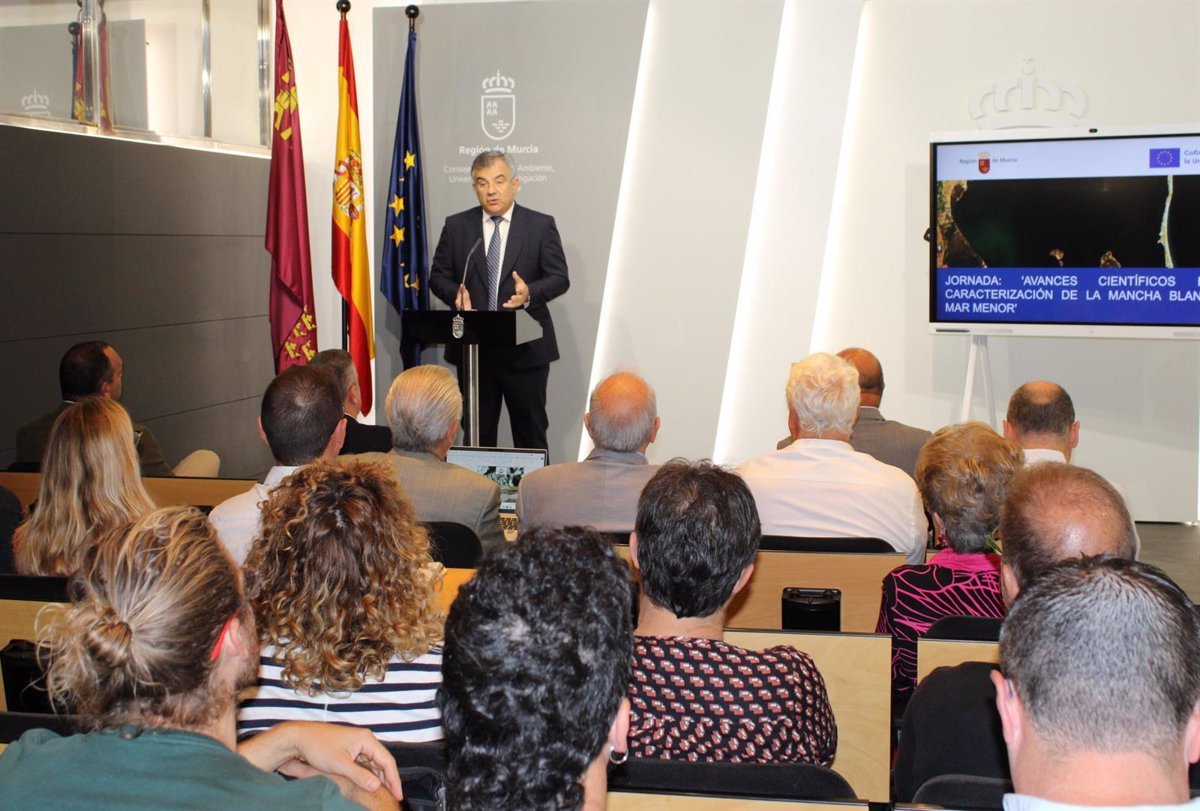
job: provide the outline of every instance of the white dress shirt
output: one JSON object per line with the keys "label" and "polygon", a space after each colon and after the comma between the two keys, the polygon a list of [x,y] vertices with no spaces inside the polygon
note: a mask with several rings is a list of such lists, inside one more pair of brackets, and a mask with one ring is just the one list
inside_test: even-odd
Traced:
{"label": "white dress shirt", "polygon": [[274,466],[269,471],[262,484],[256,484],[246,492],[230,498],[215,507],[210,514],[209,519],[221,541],[239,566],[243,564],[252,543],[260,528],[260,506],[269,496],[272,490],[297,468],[296,466]]}
{"label": "white dress shirt", "polygon": [[802,438],[784,449],[773,451],[748,460],[737,468],[755,498],[764,535],[824,537],[877,537],[908,555],[909,564],[924,562],[928,526],[919,492],[912,478],[901,470],[852,449],[846,441]]}

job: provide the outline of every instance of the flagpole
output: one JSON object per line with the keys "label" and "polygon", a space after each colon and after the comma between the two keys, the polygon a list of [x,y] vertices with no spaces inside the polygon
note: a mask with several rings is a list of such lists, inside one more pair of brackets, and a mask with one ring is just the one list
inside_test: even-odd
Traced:
{"label": "flagpole", "polygon": [[406,12],[409,22],[409,29],[411,34],[415,29],[415,22],[420,13],[419,8],[415,5],[408,5],[406,8]]}
{"label": "flagpole", "polygon": [[[341,313],[342,319],[341,323],[342,327],[341,332],[342,339],[341,344],[341,348],[345,351],[349,349],[349,303],[343,296],[342,301]],[[340,15],[342,20],[345,20],[347,15],[351,8],[351,4],[349,0],[337,0],[335,6]]]}

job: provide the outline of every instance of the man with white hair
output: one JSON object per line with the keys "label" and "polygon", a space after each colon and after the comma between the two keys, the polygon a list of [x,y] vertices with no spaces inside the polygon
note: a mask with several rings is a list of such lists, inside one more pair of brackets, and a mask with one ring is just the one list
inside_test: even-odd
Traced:
{"label": "man with white hair", "polygon": [[1200,758],[1200,611],[1177,585],[1154,567],[1116,558],[1087,558],[1065,564],[1021,591],[1004,624],[1000,642],[1000,670],[991,674],[1016,792],[1003,798],[1006,811],[1062,811],[1083,807],[1200,809],[1200,798],[1189,802],[1188,765]]}
{"label": "man with white hair", "polygon": [[531,472],[522,479],[519,488],[517,509],[520,527],[584,525],[605,532],[629,532],[634,528],[639,493],[659,467],[648,463],[645,451],[655,439],[660,426],[654,391],[643,378],[631,372],[618,372],[602,380],[592,392],[584,425],[595,447],[584,461],[552,465]]}
{"label": "man with white hair", "polygon": [[471,528],[479,538],[484,551],[503,544],[504,536],[499,517],[500,490],[498,485],[482,475],[444,461],[459,429],[463,403],[457,380],[447,369],[432,364],[409,368],[394,379],[387,396],[385,406],[394,448],[387,454],[375,453],[361,454],[358,458],[373,461],[389,461],[393,466],[404,493],[412,504],[418,521],[436,521],[455,522]]}
{"label": "man with white hair", "polygon": [[858,371],[844,359],[818,352],[793,365],[787,382],[788,424],[793,443],[787,447],[747,460],[736,470],[748,484],[758,507],[764,535],[823,537],[878,537],[907,555],[910,563],[923,562],[928,526],[919,493],[912,478],[899,469],[854,450],[849,443],[859,405]]}

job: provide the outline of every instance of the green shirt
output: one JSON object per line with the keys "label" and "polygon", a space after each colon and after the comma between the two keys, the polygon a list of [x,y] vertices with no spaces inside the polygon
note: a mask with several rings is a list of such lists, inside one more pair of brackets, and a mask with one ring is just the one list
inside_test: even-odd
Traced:
{"label": "green shirt", "polygon": [[125,728],[63,737],[47,730],[31,730],[0,754],[0,806],[8,811],[31,809],[136,811],[140,809],[360,809],[342,797],[333,782],[323,777],[292,781],[262,770],[209,736],[177,730],[151,728],[138,734]]}

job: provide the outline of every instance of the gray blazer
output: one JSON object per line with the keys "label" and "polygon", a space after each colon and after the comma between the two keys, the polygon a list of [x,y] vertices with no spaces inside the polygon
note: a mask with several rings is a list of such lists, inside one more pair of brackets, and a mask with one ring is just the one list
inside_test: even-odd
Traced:
{"label": "gray blazer", "polygon": [[500,488],[496,483],[477,473],[446,462],[427,452],[392,451],[388,453],[366,453],[353,457],[365,461],[387,461],[393,465],[403,491],[412,504],[418,521],[446,521],[460,523],[474,530],[480,541],[484,552],[503,544],[505,540],[499,518]]}
{"label": "gray blazer", "polygon": [[[885,419],[878,408],[863,406],[859,410],[857,421],[849,441],[854,450],[867,454],[882,462],[904,470],[909,476],[915,478],[915,467],[920,450],[932,434],[928,431]],[[793,440],[789,437],[779,441],[776,448],[781,449],[791,445]]]}
{"label": "gray blazer", "polygon": [[595,448],[584,461],[551,465],[525,475],[519,484],[517,507],[518,519],[522,530],[538,526],[554,526],[577,525],[591,526],[602,532],[628,532],[633,529],[638,499],[643,487],[658,469],[658,465],[650,465],[643,454],[636,452],[626,453]]}

